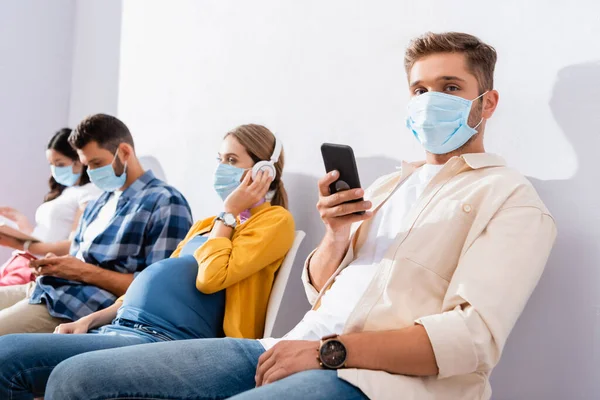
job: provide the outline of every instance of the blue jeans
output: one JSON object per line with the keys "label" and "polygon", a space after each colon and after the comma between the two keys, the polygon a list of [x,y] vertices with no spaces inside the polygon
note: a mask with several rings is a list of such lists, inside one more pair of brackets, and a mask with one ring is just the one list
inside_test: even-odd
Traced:
{"label": "blue jeans", "polygon": [[54,367],[68,358],[82,353],[125,346],[129,346],[153,342],[152,337],[145,335],[89,334],[71,335],[42,334],[14,334],[0,337],[0,400],[30,399],[43,396],[48,378]]}
{"label": "blue jeans", "polygon": [[236,400],[271,399],[301,400],[310,399],[367,399],[359,389],[338,378],[336,371],[316,370],[302,372],[267,386],[255,388],[255,376],[258,359],[264,350],[259,341],[226,338],[221,339],[203,339],[156,343],[88,353],[73,357],[59,364],[51,374],[46,390],[45,400],[67,400],[84,399],[89,400],[112,399],[223,399],[235,396]]}

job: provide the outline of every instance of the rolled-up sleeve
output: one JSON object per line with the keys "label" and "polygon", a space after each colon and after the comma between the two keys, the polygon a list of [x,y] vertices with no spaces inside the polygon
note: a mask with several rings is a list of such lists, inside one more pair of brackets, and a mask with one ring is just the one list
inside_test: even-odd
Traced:
{"label": "rolled-up sleeve", "polygon": [[530,206],[515,206],[501,209],[464,253],[450,282],[444,300],[442,313],[420,318],[416,322],[424,326],[431,342],[439,370],[439,379],[479,371],[490,371],[497,363],[509,334],[523,310],[542,274],[556,236],[556,226],[551,216],[539,208]]}
{"label": "rolled-up sleeve", "polygon": [[303,270],[301,279],[304,286],[305,292],[310,305],[314,306],[319,295],[319,293],[313,285],[312,285],[309,274],[309,268],[310,262],[317,249],[314,249],[311,253],[307,258],[305,262]]}

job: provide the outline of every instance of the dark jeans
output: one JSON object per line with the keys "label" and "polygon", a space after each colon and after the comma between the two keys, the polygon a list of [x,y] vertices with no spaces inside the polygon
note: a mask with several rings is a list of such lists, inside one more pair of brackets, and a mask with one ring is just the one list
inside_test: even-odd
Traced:
{"label": "dark jeans", "polygon": [[330,399],[366,399],[365,395],[357,388],[339,378],[334,370],[314,370],[299,373],[269,385],[255,389],[255,376],[258,359],[264,350],[259,341],[225,338],[221,339],[203,339],[165,342],[92,352],[73,357],[59,364],[52,373],[47,385],[46,400],[73,400],[128,399],[223,399],[233,397],[238,400],[278,399],[293,400]]}

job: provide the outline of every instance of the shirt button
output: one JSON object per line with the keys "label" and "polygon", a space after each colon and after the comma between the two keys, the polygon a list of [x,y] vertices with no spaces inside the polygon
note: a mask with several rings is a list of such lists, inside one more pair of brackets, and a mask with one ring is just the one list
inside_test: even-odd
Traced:
{"label": "shirt button", "polygon": [[472,210],[472,206],[468,204],[464,204],[466,205],[463,205],[463,211],[467,213],[470,213]]}

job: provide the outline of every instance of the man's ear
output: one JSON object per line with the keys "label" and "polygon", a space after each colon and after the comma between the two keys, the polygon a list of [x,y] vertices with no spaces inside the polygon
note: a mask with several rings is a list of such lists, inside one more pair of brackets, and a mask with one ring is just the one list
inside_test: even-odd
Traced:
{"label": "man's ear", "polygon": [[130,160],[135,153],[133,147],[127,143],[121,143],[118,147],[118,152],[119,150],[118,158],[119,156],[121,162],[124,163]]}
{"label": "man's ear", "polygon": [[499,98],[499,94],[497,90],[490,90],[483,98],[483,106],[482,117],[487,120],[491,118],[495,111],[498,104]]}

